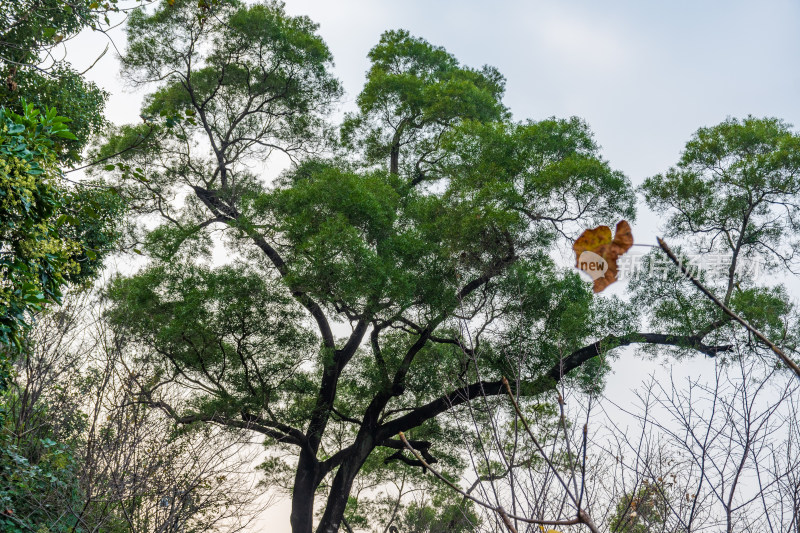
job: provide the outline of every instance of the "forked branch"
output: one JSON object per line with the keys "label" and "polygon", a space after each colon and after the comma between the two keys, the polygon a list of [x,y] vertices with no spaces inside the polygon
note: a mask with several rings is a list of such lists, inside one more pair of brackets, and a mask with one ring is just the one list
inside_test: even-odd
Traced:
{"label": "forked branch", "polygon": [[[570,491],[565,481],[561,478],[556,469],[533,434],[512,392],[507,380],[503,378],[502,383],[511,401],[527,432],[551,469],[559,480],[577,508],[576,518],[565,520],[548,520],[529,518],[507,513],[502,506],[490,504],[471,495],[469,491],[465,491],[431,467],[420,452],[412,447],[402,431],[397,434],[405,446],[417,459],[420,463],[453,490],[462,496],[465,500],[469,500],[497,514],[509,531],[513,533],[518,533],[512,521],[517,521],[544,526],[562,526],[584,524],[594,533],[601,533],[584,509],[580,507],[582,495],[576,498]],[[586,441],[584,428],[584,451]]]}

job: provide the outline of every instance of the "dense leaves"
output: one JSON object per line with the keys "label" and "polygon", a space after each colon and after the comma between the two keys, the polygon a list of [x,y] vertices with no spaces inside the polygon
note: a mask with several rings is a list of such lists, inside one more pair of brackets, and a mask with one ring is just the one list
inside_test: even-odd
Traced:
{"label": "dense leaves", "polygon": [[483,122],[501,119],[508,114],[500,99],[504,91],[504,79],[495,68],[473,69],[461,66],[455,58],[445,50],[401,30],[384,32],[378,45],[368,54],[372,63],[365,86],[358,98],[359,113],[348,116],[342,127],[342,136],[346,146],[363,148],[368,163],[389,163],[390,171],[396,174],[403,166],[403,171],[415,182],[423,181],[441,156],[440,145],[441,135],[465,119]]}
{"label": "dense leaves", "polygon": [[698,130],[688,143],[677,167],[647,180],[643,186],[644,197],[653,208],[670,212],[667,227],[671,236],[691,237],[694,248],[710,252],[723,251],[734,255],[733,271],[739,259],[758,258],[791,267],[794,259],[793,237],[798,231],[798,205],[795,198],[800,190],[800,136],[792,132],[789,125],[777,119],[749,117],[743,120],[730,119],[716,126]]}
{"label": "dense leaves", "polygon": [[101,25],[101,11],[113,9],[117,1],[105,2],[102,10],[99,3],[92,0],[24,0],[15,2],[4,2],[0,8],[0,68],[4,82],[0,86],[0,106],[24,115],[24,104],[30,104],[41,110],[56,108],[59,114],[68,118],[73,138],[63,138],[53,148],[60,160],[75,164],[80,160],[82,150],[87,146],[89,139],[106,124],[102,113],[107,95],[93,83],[86,80],[64,59],[62,51],[56,49],[82,29]]}
{"label": "dense leaves", "polygon": [[[181,423],[209,422],[261,433],[271,453],[261,468],[276,483],[293,491],[292,528],[299,533],[311,532],[316,508],[319,532],[335,531],[345,519],[364,526],[367,509],[380,509],[378,498],[356,497],[360,488],[399,479],[419,464],[398,446],[397,431],[403,431],[449,475],[458,476],[467,439],[457,429],[458,416],[473,398],[503,394],[500,378],[507,376],[532,409],[558,381],[570,381],[588,393],[600,393],[613,349],[633,343],[668,345],[715,355],[731,347],[704,345],[707,335],[730,335],[715,313],[684,292],[694,315],[664,292],[684,289],[678,284],[638,282],[634,307],[613,298],[596,298],[577,273],[553,260],[583,228],[634,218],[635,193],[626,177],[603,159],[587,125],[578,118],[514,122],[501,100],[505,81],[495,69],[465,67],[445,50],[404,31],[387,31],[369,54],[371,65],[356,111],[345,118],[337,140],[325,118],[341,91],[330,72],[331,55],[308,18],[287,16],[281,4],[227,1],[212,5],[177,0],[131,16],[123,72],[131,82],[152,87],[142,112],[146,124],[126,126],[111,134],[98,154],[109,158],[107,170],[138,216],[138,236],[150,264],[137,274],[116,278],[109,293],[109,318],[126,349],[149,377],[139,397]],[[448,499],[405,510],[408,527],[457,528],[455,514],[470,516],[471,509]],[[785,314],[780,291],[742,290],[735,305]],[[655,177],[644,186],[647,197],[673,205],[677,188]],[[270,172],[275,151],[288,155],[293,165],[275,179]],[[167,384],[178,385],[186,393],[175,399],[161,394]],[[646,318],[660,333],[639,332],[640,318]],[[410,483],[423,488],[428,481],[411,475]]]}
{"label": "dense leaves", "polygon": [[8,407],[18,405],[20,400],[15,393],[8,393],[1,398],[0,406],[10,416],[4,416],[0,434],[0,528],[11,533],[20,533],[36,529],[46,524],[50,532],[67,532],[78,526],[78,520],[70,511],[81,506],[81,491],[79,483],[79,462],[76,456],[77,437],[86,419],[51,412],[44,402],[37,404],[31,412],[25,413],[24,427],[16,427],[22,414]]}
{"label": "dense leaves", "polygon": [[[800,191],[800,136],[787,124],[777,119],[748,117],[742,120],[730,119],[716,126],[699,129],[688,142],[677,166],[665,173],[647,179],[641,189],[650,207],[666,214],[665,229],[669,236],[682,239],[684,259],[731,309],[755,323],[788,350],[796,350],[795,311],[783,286],[770,286],[770,272],[796,271],[796,244],[793,240],[800,229],[797,196]],[[652,308],[654,323],[665,326],[671,331],[707,335],[728,326],[729,318],[698,295],[694,288],[674,272],[663,271],[660,279],[645,279],[641,274],[634,281],[635,303]]]}
{"label": "dense leaves", "polygon": [[1,111],[0,152],[3,167],[0,171],[0,226],[2,233],[2,255],[0,259],[0,273],[2,280],[0,291],[0,343],[21,347],[22,332],[29,326],[30,313],[41,309],[44,304],[59,301],[65,284],[82,282],[93,278],[116,237],[116,221],[121,211],[120,200],[110,192],[99,190],[68,190],[61,185],[55,149],[60,139],[71,139],[75,136],[67,129],[66,118],[57,116],[54,108],[42,114],[30,104],[25,107],[25,115],[19,115],[7,110]]}
{"label": "dense leaves", "polygon": [[[154,361],[160,375],[172,379],[187,379],[187,386],[196,378],[208,381],[208,395],[198,397],[197,412],[213,413],[217,416],[238,416],[243,410],[258,415],[265,407],[290,424],[301,421],[310,393],[305,386],[312,377],[305,374],[304,365],[316,348],[313,337],[297,326],[301,319],[296,304],[281,291],[279,286],[243,266],[214,269],[184,264],[149,269],[131,280],[117,279],[108,292],[112,299],[127,303],[116,308],[110,316],[112,323],[158,353],[167,355],[165,362]],[[139,311],[144,308],[151,310],[146,315]]]}

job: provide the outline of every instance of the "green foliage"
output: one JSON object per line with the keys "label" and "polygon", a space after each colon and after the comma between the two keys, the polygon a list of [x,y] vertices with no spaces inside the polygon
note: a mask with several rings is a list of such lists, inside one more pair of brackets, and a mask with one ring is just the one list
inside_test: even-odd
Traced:
{"label": "green foliage", "polygon": [[21,0],[16,2],[4,2],[0,7],[0,59],[4,63],[22,65],[39,63],[40,59],[39,54],[50,49],[55,45],[95,22],[97,15],[92,5],[97,3],[90,0]]}
{"label": "green foliage", "polygon": [[399,531],[414,533],[466,533],[477,531],[480,522],[478,517],[468,504],[437,496],[429,504],[421,504],[413,502],[407,507],[399,521]]}
{"label": "green foliage", "polygon": [[80,161],[82,152],[93,136],[100,132],[107,125],[103,113],[107,94],[91,82],[87,81],[68,66],[61,65],[45,75],[37,71],[23,70],[15,76],[17,87],[14,91],[9,91],[6,85],[0,89],[0,105],[19,114],[24,114],[23,106],[27,103],[38,109],[55,109],[69,121],[69,130],[72,136],[67,138],[60,138],[52,148],[60,161],[73,164]]}
{"label": "green foliage", "polygon": [[442,144],[446,154],[440,171],[452,181],[453,194],[485,207],[512,211],[533,223],[548,222],[559,232],[574,221],[571,229],[584,228],[618,217],[633,219],[635,198],[627,179],[620,171],[615,171],[600,157],[599,149],[587,124],[580,119],[574,117],[567,120],[552,118],[538,122],[530,121],[523,123],[469,121],[445,135]]}
{"label": "green foliage", "polygon": [[58,533],[71,531],[79,523],[73,510],[81,506],[81,492],[78,475],[79,467],[77,433],[81,431],[82,418],[78,418],[59,428],[54,420],[64,419],[67,413],[55,413],[43,402],[34,405],[31,413],[25,413],[25,431],[15,426],[18,418],[24,415],[8,407],[18,403],[17,393],[6,393],[0,399],[0,408],[9,412],[0,427],[0,530],[16,533],[39,531],[45,526],[49,532]]}
{"label": "green foliage", "polygon": [[[651,274],[648,268],[633,273],[628,289],[633,293],[632,303],[638,307],[651,309],[648,318],[653,327],[680,335],[692,335],[700,325],[710,324],[722,315],[713,302],[699,296],[693,284],[676,269],[671,267],[660,250],[654,250],[644,257],[644,265],[658,265]],[[684,248],[675,247],[674,251],[685,264],[689,264],[689,257],[685,253]],[[707,272],[697,270],[696,275],[702,283],[709,283]]]}
{"label": "green foliage", "polygon": [[29,315],[47,303],[59,301],[65,283],[80,283],[93,277],[116,236],[114,225],[121,211],[121,200],[103,191],[70,189],[63,184],[59,163],[76,163],[89,140],[105,123],[102,112],[107,95],[76,72],[64,61],[51,60],[53,47],[88,27],[96,28],[102,12],[116,9],[116,0],[101,4],[91,0],[25,0],[17,2],[3,2],[0,8],[0,68],[6,78],[0,89],[0,225],[2,241],[0,261],[0,344],[20,347],[21,334],[28,326]]}
{"label": "green foliage", "polygon": [[259,414],[264,405],[271,405],[281,417],[296,424],[306,418],[305,403],[312,392],[305,387],[311,376],[306,375],[302,363],[316,350],[314,339],[297,326],[301,316],[297,308],[276,283],[241,265],[213,269],[183,263],[150,268],[130,279],[117,278],[112,284],[108,295],[119,304],[109,316],[112,324],[138,338],[143,343],[162,353],[170,353],[170,359],[157,364],[160,375],[173,375],[177,368],[188,377],[200,375],[217,383],[218,394],[197,398],[195,410],[208,413],[238,413],[244,410]]}
{"label": "green foliage", "polygon": [[663,483],[644,483],[634,494],[624,495],[617,504],[615,512],[610,521],[610,531],[614,533],[648,533],[652,531],[671,531],[664,526],[671,513],[670,504],[666,497],[666,488]]}
{"label": "green foliage", "polygon": [[[56,116],[54,110],[42,116],[30,106],[23,117],[4,110],[0,154],[3,158],[1,215],[3,223],[2,294],[0,301],[3,310],[2,337],[3,344],[20,343],[19,333],[26,325],[25,316],[29,310],[38,310],[45,301],[58,301],[61,295],[60,289],[69,274],[77,274],[81,267],[72,260],[78,250],[73,241],[61,239],[55,226],[49,227],[48,222],[57,221],[57,214],[64,202],[54,182],[58,178],[52,148],[56,136],[69,134],[63,118]],[[69,222],[65,218],[60,224]]]}
{"label": "green foliage", "polygon": [[[439,157],[439,135],[464,120],[484,122],[508,118],[508,112],[500,101],[504,91],[504,79],[496,69],[486,66],[479,70],[464,67],[448,52],[404,31],[386,31],[369,54],[372,65],[367,75],[367,81],[357,100],[359,113],[349,115],[342,126],[342,138],[346,147],[363,149],[368,164],[385,163],[389,156],[391,172],[397,172],[402,164],[406,172],[418,181],[425,180],[431,165]],[[404,156],[400,162],[400,146]]]}
{"label": "green foliage", "polygon": [[122,208],[120,199],[109,192],[88,189],[70,190],[63,187],[57,165],[56,148],[61,139],[73,139],[74,135],[66,128],[68,120],[57,115],[53,108],[42,114],[28,103],[22,116],[5,109],[0,110],[0,215],[2,250],[0,261],[0,344],[19,350],[25,330],[30,326],[30,315],[49,303],[59,302],[66,283],[85,283],[93,278],[116,237],[116,224]]}
{"label": "green foliage", "polygon": [[[123,59],[124,74],[140,83],[145,80],[170,80],[148,98],[142,115],[167,121],[177,114],[189,113],[198,118],[187,122],[186,129],[175,132],[179,137],[214,125],[230,144],[242,139],[237,148],[248,151],[258,148],[270,138],[289,144],[306,142],[316,138],[321,122],[317,112],[324,111],[340,93],[339,84],[327,71],[332,59],[326,44],[314,33],[317,26],[307,18],[286,16],[282,3],[270,2],[247,6],[235,0],[227,0],[205,7],[188,0],[179,0],[171,4],[163,3],[152,15],[138,9],[132,13],[128,24],[129,48]],[[251,112],[245,120],[237,120],[238,108],[229,106],[231,102],[247,102]],[[208,50],[192,60],[196,66],[188,73],[185,68],[184,57],[202,50]],[[223,144],[213,147],[217,151],[228,149]]]}
{"label": "green foliage", "polygon": [[70,130],[74,137],[63,138],[52,148],[62,162],[76,163],[92,135],[106,125],[102,114],[107,95],[93,83],[87,81],[65,61],[53,59],[58,53],[53,49],[86,27],[98,27],[102,12],[115,9],[116,0],[105,2],[103,9],[95,0],[22,0],[13,2],[3,2],[0,6],[0,54],[0,68],[4,81],[0,86],[0,106],[24,115],[24,105],[31,104],[38,109],[56,108],[60,114],[71,120]]}
{"label": "green foliage", "polygon": [[252,223],[270,222],[292,245],[287,251],[286,261],[291,267],[290,281],[305,287],[324,302],[339,301],[356,311],[371,301],[364,294],[373,293],[373,301],[386,302],[390,309],[404,309],[413,302],[424,302],[430,314],[456,305],[455,286],[489,268],[491,263],[512,253],[515,242],[525,242],[530,248],[552,246],[558,233],[570,227],[571,221],[561,219],[558,214],[575,210],[581,201],[592,206],[582,211],[581,225],[615,216],[632,217],[633,196],[624,177],[598,158],[597,149],[585,124],[577,120],[520,124],[466,122],[447,133],[441,143],[447,156],[438,165],[438,179],[427,179],[441,191],[433,195],[409,188],[405,177],[379,170],[359,172],[316,161],[306,162],[284,177],[272,194],[262,196],[247,213]]}
{"label": "green foliage", "polygon": [[792,200],[800,191],[800,135],[792,132],[789,125],[777,119],[749,117],[743,120],[730,119],[714,127],[699,129],[688,143],[677,166],[666,173],[649,178],[642,187],[646,199],[651,208],[670,213],[666,223],[669,236],[690,237],[693,247],[712,251],[736,252],[744,256],[791,263],[794,254],[791,250],[792,238],[800,229],[797,221],[800,207]]}
{"label": "green foliage", "polygon": [[[778,119],[748,117],[742,120],[729,119],[715,126],[699,129],[688,142],[677,166],[664,173],[647,179],[641,189],[650,208],[665,214],[665,229],[668,236],[683,239],[684,261],[691,265],[689,252],[709,258],[705,261],[696,257],[693,263],[708,267],[697,273],[705,284],[715,290],[727,305],[763,330],[786,349],[795,350],[797,345],[795,313],[784,288],[767,286],[767,274],[784,269],[794,270],[796,262],[799,207],[796,200],[800,190],[800,135],[791,131],[791,126]],[[653,310],[652,322],[674,333],[709,335],[718,339],[724,334],[729,320],[675,271],[666,270],[661,280],[642,274],[632,284],[635,303]],[[649,257],[651,261],[659,259],[655,253]]]}

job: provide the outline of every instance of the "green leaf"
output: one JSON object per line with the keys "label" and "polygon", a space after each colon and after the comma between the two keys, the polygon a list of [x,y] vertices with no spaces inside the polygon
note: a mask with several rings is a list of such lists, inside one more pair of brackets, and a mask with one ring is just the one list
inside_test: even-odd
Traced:
{"label": "green leaf", "polygon": [[57,137],[64,138],[72,140],[78,140],[78,139],[73,133],[68,130],[64,130],[53,133]]}

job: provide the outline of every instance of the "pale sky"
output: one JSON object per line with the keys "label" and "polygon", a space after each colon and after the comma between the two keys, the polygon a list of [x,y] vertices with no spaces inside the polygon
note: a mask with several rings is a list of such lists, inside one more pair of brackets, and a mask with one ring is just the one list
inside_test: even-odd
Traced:
{"label": "pale sky", "polygon": [[[542,1],[408,0],[400,3],[381,0],[290,0],[285,7],[291,15],[307,15],[320,25],[319,31],[333,52],[336,72],[347,90],[342,110],[351,110],[369,65],[366,55],[384,30],[402,28],[446,48],[467,66],[495,65],[507,78],[506,102],[517,120],[578,115],[588,121],[612,166],[625,172],[635,184],[675,163],[685,142],[698,127],[716,124],[728,117],[776,116],[800,127],[800,2],[787,0],[751,2],[739,1]],[[120,81],[113,48],[87,76],[112,93],[107,112],[114,122],[137,122],[142,94],[125,90]],[[103,48],[100,35],[89,33],[74,42],[70,56],[79,69],[87,67]],[[643,211],[638,222],[648,233],[657,230]],[[124,46],[124,36],[117,30],[114,41],[121,50]]]}
{"label": "pale sky", "polygon": [[[727,117],[774,116],[800,126],[800,1],[724,1],[553,1],[406,0],[402,2],[379,0],[289,0],[285,9],[292,15],[307,15],[320,25],[319,31],[335,55],[336,71],[347,92],[342,110],[351,110],[368,66],[366,55],[384,30],[401,28],[446,48],[467,66],[495,65],[507,78],[506,102],[517,120],[578,115],[587,120],[612,167],[622,170],[636,184],[676,163],[683,146],[697,127],[715,125]],[[107,111],[114,122],[138,122],[140,94],[124,91],[119,79],[117,59],[109,52],[87,76],[112,93]],[[629,389],[658,365],[636,361],[627,355],[617,362],[618,368],[636,366],[635,375],[617,370],[608,386],[614,401],[625,401]],[[89,65],[104,47],[97,34],[89,34],[71,43],[71,57],[79,70]],[[253,531],[288,532],[288,504],[284,503],[269,510]],[[660,217],[641,208],[634,232],[638,242],[655,242]],[[711,362],[699,358],[681,371],[708,372]],[[124,36],[116,31],[117,47],[124,48]]]}

